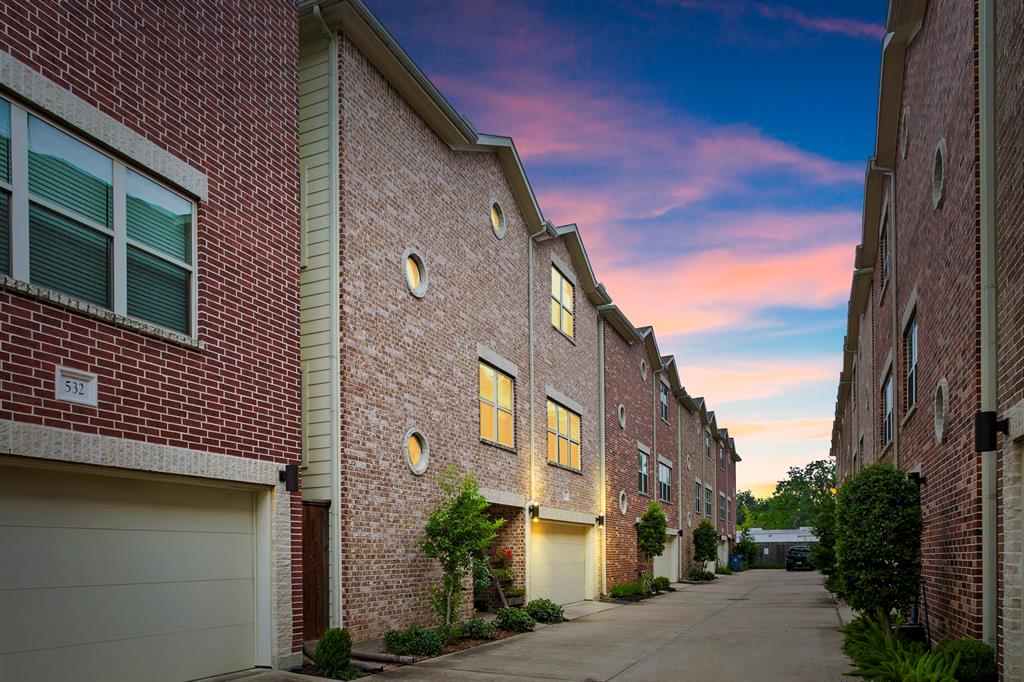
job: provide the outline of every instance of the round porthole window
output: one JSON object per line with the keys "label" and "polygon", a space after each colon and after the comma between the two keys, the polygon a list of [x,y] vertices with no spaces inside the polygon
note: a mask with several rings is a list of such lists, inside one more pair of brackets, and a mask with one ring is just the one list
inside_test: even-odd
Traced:
{"label": "round porthole window", "polygon": [[627,511],[628,505],[628,500],[627,495],[625,491],[620,491],[619,496],[619,507],[621,514],[625,515]]}
{"label": "round porthole window", "polygon": [[625,428],[626,422],[626,411],[624,406],[620,404],[617,410],[618,420],[621,428]]}
{"label": "round porthole window", "polygon": [[938,383],[935,390],[934,401],[934,430],[936,442],[940,444],[944,442],[948,425],[948,411],[949,407],[948,396],[948,382],[943,378]]}
{"label": "round porthole window", "polygon": [[423,435],[419,430],[414,428],[409,430],[405,436],[405,444],[404,448],[406,461],[411,471],[416,475],[421,475],[426,471],[429,461],[429,450],[427,442]]}
{"label": "round porthole window", "polygon": [[933,207],[936,208],[940,205],[943,195],[944,183],[944,168],[946,153],[946,143],[942,138],[936,146],[935,150],[933,166]]}
{"label": "round porthole window", "polygon": [[422,258],[416,251],[409,249],[404,253],[403,258],[405,276],[407,285],[411,293],[417,298],[421,298],[425,295],[428,285],[428,275]]}
{"label": "round porthole window", "polygon": [[491,225],[494,233],[497,238],[503,238],[505,231],[505,221],[501,207],[496,201],[491,205],[490,214]]}
{"label": "round porthole window", "polygon": [[646,380],[648,373],[648,368],[647,364],[645,360],[641,360],[640,365],[640,373],[643,380]]}
{"label": "round porthole window", "polygon": [[687,511],[687,525],[688,527],[692,527],[692,522],[693,520],[691,511]]}

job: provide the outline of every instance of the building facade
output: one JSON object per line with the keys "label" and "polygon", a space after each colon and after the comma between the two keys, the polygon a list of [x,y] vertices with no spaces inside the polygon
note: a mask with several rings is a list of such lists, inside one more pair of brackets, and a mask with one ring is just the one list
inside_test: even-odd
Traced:
{"label": "building facade", "polygon": [[93,679],[196,678],[257,666],[289,666],[301,662],[301,500],[279,474],[300,460],[297,123],[295,102],[297,23],[293,4],[283,1],[262,3],[226,2],[201,15],[179,3],[120,7],[82,3],[8,3],[0,49],[0,536],[6,557],[0,593],[5,616],[0,623],[0,669],[9,680],[56,679],[74,674]]}

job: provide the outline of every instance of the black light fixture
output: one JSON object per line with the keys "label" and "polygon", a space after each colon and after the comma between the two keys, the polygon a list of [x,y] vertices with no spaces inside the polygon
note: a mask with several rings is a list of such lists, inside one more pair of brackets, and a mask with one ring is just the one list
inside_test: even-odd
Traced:
{"label": "black light fixture", "polygon": [[599,527],[603,527],[605,523],[605,515],[598,515],[596,518],[596,523]]}
{"label": "black light fixture", "polygon": [[996,411],[979,411],[975,417],[975,447],[977,452],[989,452],[997,449],[997,433],[1009,434],[1009,419],[998,420]]}
{"label": "black light fixture", "polygon": [[529,503],[529,513],[532,521],[536,522],[539,518],[539,503],[531,500]]}
{"label": "black light fixture", "polygon": [[286,492],[295,492],[299,490],[299,468],[297,464],[287,464],[284,469],[279,471],[279,480],[285,483]]}
{"label": "black light fixture", "polygon": [[919,488],[926,483],[926,478],[921,471],[912,471],[907,474],[909,479],[915,483]]}

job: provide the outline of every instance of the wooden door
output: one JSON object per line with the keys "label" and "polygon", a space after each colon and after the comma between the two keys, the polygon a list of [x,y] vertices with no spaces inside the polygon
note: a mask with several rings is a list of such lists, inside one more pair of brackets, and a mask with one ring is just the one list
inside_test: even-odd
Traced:
{"label": "wooden door", "polygon": [[303,501],[303,617],[304,641],[317,640],[329,626],[329,536],[328,534],[330,501]]}

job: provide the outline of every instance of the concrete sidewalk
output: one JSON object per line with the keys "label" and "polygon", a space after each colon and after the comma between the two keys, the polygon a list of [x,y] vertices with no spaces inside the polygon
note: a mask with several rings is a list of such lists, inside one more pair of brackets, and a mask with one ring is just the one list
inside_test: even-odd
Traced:
{"label": "concrete sidewalk", "polygon": [[839,680],[851,666],[842,654],[837,611],[817,572],[788,573],[781,570],[754,570],[723,577],[708,585],[686,586],[682,590],[636,604],[627,605],[534,632],[390,671],[384,677],[417,680],[525,680],[538,679],[642,681],[681,680],[812,682]]}

